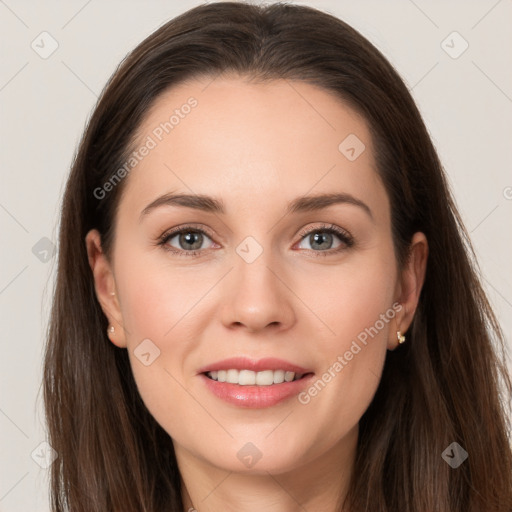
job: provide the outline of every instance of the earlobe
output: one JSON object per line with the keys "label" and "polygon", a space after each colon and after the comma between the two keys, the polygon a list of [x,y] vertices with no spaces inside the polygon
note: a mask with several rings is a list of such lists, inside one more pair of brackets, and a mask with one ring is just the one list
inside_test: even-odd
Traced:
{"label": "earlobe", "polygon": [[[115,290],[115,281],[110,262],[102,250],[100,234],[95,228],[87,233],[85,240],[89,264],[93,275],[96,295],[102,309],[109,322],[109,328],[106,334],[115,345],[122,348],[126,347],[121,313]],[[114,327],[113,332],[111,327]]]}
{"label": "earlobe", "polygon": [[396,315],[394,327],[390,332],[389,348],[394,350],[400,343],[400,336],[404,336],[411,324],[418,304],[420,295],[425,279],[428,255],[428,242],[426,236],[421,232],[416,232],[411,240],[409,256],[400,275],[397,290],[397,300],[402,306],[400,312]]}

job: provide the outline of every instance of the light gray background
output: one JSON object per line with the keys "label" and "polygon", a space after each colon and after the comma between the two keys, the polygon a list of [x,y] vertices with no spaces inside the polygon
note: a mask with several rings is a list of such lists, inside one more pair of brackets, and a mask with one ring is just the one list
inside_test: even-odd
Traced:
{"label": "light gray background", "polygon": [[[167,20],[201,2],[197,1],[103,1],[31,2],[16,0],[0,0],[0,36],[2,47],[2,64],[0,68],[1,148],[0,227],[2,239],[0,274],[1,352],[0,373],[0,511],[49,511],[46,492],[48,471],[37,464],[30,456],[45,439],[42,396],[38,394],[41,380],[43,344],[54,274],[55,256],[44,263],[44,251],[36,256],[31,250],[43,236],[56,243],[56,229],[62,191],[72,158],[86,121],[103,86],[125,54]],[[450,179],[460,211],[473,240],[487,290],[512,349],[512,176],[511,123],[512,119],[511,0],[449,1],[402,0],[390,1],[354,1],[315,0],[302,2],[340,16],[373,42],[392,62],[413,92]],[[50,33],[60,46],[49,58],[43,60],[30,46],[44,30]],[[440,44],[455,30],[470,44],[467,50],[455,60],[446,53]],[[462,49],[461,39],[447,39],[452,52]]]}

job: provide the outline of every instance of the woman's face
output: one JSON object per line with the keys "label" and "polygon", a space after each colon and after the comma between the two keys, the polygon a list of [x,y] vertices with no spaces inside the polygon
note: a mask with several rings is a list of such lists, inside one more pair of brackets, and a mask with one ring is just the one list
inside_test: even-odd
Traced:
{"label": "woman's face", "polygon": [[[127,176],[116,219],[115,238],[110,263],[98,250],[97,232],[89,233],[87,240],[98,296],[115,331],[111,338],[117,346],[127,348],[138,389],[149,411],[174,440],[177,453],[226,470],[280,473],[297,468],[326,454],[353,455],[359,420],[371,402],[379,382],[387,350],[397,346],[396,330],[405,331],[410,323],[422,282],[426,245],[418,233],[414,245],[423,248],[402,273],[398,271],[391,232],[389,199],[378,175],[368,126],[361,117],[326,91],[304,83],[281,80],[251,85],[241,78],[225,76],[214,80],[193,81],[171,89],[158,99],[138,132],[136,163]],[[172,195],[188,196],[173,201]]]}

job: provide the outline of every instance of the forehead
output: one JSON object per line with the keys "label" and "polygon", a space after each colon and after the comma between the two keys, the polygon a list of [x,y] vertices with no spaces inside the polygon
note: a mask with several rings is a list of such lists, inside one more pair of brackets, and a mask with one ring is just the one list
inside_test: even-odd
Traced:
{"label": "forehead", "polygon": [[231,197],[234,212],[249,206],[282,203],[309,192],[345,192],[365,197],[369,202],[382,200],[383,188],[376,171],[369,129],[365,120],[332,93],[310,84],[286,80],[252,83],[241,77],[225,76],[188,81],[166,91],[155,102],[138,129],[135,148],[150,147],[130,173],[124,196],[131,207],[137,208],[157,195],[167,192],[203,193],[223,197],[229,209]]}

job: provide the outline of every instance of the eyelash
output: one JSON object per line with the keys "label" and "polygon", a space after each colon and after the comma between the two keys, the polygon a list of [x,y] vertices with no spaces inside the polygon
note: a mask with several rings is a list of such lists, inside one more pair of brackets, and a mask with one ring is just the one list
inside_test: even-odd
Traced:
{"label": "eyelash", "polygon": [[[309,250],[316,254],[314,255],[324,257],[338,253],[354,245],[354,239],[348,232],[332,224],[330,225],[324,224],[313,229],[304,230],[299,233],[301,240],[312,233],[319,232],[337,235],[343,244],[334,250],[318,251]],[[170,239],[179,234],[191,232],[196,233],[200,233],[212,238],[210,234],[202,229],[189,224],[166,232],[158,238],[157,245],[162,246],[163,249],[179,256],[198,256],[203,250],[184,251],[171,248],[167,243]]]}

